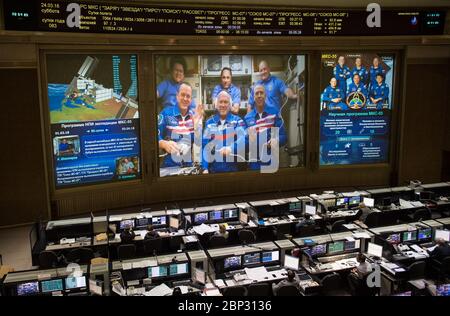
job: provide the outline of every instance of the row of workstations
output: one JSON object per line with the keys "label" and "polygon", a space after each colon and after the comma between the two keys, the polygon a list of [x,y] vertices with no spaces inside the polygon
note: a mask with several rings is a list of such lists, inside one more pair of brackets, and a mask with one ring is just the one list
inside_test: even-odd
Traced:
{"label": "row of workstations", "polygon": [[[37,270],[11,273],[7,275],[4,281],[4,295],[140,295],[149,296],[170,295],[175,287],[179,287],[184,295],[221,295],[229,289],[240,287],[248,287],[253,284],[278,282],[287,277],[287,270],[295,270],[298,277],[302,294],[307,295],[321,293],[321,278],[330,273],[349,271],[357,265],[356,258],[358,253],[365,253],[369,260],[378,260],[383,270],[383,279],[391,284],[387,292],[394,292],[392,284],[407,277],[407,261],[423,260],[429,257],[428,252],[416,246],[432,246],[433,239],[440,237],[448,241],[450,237],[450,217],[434,220],[369,229],[357,228],[344,232],[281,240],[204,250],[198,250],[123,260],[113,260],[108,264],[81,266],[80,271],[64,269]],[[390,249],[386,243],[394,246],[396,253],[389,253]]]}

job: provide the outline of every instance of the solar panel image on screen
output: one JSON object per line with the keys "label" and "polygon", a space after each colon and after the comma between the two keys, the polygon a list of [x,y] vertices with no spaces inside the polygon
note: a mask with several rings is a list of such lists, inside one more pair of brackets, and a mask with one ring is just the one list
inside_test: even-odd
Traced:
{"label": "solar panel image on screen", "polygon": [[222,211],[224,212],[224,219],[237,218],[238,216],[238,210],[236,209],[229,209],[231,210],[226,210]]}
{"label": "solar panel image on screen", "polygon": [[247,265],[259,263],[261,262],[261,254],[259,253],[254,253],[252,254],[248,254],[244,255],[244,265]]}
{"label": "solar panel image on screen", "polygon": [[63,280],[61,279],[56,279],[58,280],[54,280],[42,281],[41,284],[42,292],[45,293],[58,291],[62,291],[63,289]]}
{"label": "solar panel image on screen", "polygon": [[241,256],[232,256],[224,259],[224,268],[227,269],[232,268],[236,268],[241,266]]}
{"label": "solar panel image on screen", "polygon": [[17,295],[19,296],[34,295],[39,293],[39,287],[38,282],[28,282],[26,283],[18,284],[17,287]]}

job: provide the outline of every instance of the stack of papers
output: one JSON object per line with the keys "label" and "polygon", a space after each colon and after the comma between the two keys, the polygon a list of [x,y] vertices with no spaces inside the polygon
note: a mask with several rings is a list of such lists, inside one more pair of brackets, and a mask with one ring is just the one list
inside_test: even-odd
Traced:
{"label": "stack of papers", "polygon": [[366,239],[370,238],[370,235],[366,232],[355,232],[354,234],[353,232],[353,237],[355,238],[359,238],[357,239],[361,238]]}
{"label": "stack of papers", "polygon": [[165,284],[163,282],[161,285],[157,286],[148,292],[144,293],[144,295],[149,296],[165,296],[173,294],[171,293],[174,291]]}
{"label": "stack of papers", "polygon": [[262,281],[267,278],[268,278],[268,273],[265,267],[263,265],[262,267],[250,268],[245,268],[245,272],[247,276],[248,279],[258,281]]}
{"label": "stack of papers", "polygon": [[204,235],[206,233],[216,232],[214,231],[216,230],[210,227],[211,226],[204,224],[200,224],[202,225],[194,226],[193,228],[194,232],[200,235]]}

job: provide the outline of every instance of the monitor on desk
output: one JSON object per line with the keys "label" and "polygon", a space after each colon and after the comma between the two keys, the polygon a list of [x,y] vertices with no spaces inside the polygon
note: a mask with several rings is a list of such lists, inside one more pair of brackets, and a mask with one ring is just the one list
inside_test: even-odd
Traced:
{"label": "monitor on desk", "polygon": [[450,284],[441,284],[443,285],[438,285],[436,288],[436,296],[450,296]]}
{"label": "monitor on desk", "polygon": [[241,211],[239,217],[239,221],[244,224],[247,224],[248,222],[248,214],[243,211]]}
{"label": "monitor on desk", "polygon": [[136,219],[136,227],[146,227],[148,224],[149,223],[148,218],[138,218],[140,219]]}
{"label": "monitor on desk", "polygon": [[367,253],[372,256],[378,257],[381,258],[383,253],[383,247],[374,243],[369,242],[368,245]]}
{"label": "monitor on desk", "polygon": [[17,294],[18,296],[22,296],[37,295],[39,292],[39,285],[37,281],[35,282],[30,282],[19,284],[17,286]]}
{"label": "monitor on desk", "polygon": [[363,203],[368,207],[374,207],[375,205],[375,200],[373,198],[369,198],[365,197],[363,199]]}
{"label": "monitor on desk", "polygon": [[422,201],[433,200],[435,199],[434,194],[433,192],[429,191],[422,191],[420,192],[419,193],[419,200]]}
{"label": "monitor on desk", "polygon": [[120,228],[122,230],[126,229],[128,227],[132,229],[135,227],[135,220],[133,219],[127,219],[129,220],[124,220],[120,221],[119,229]]}
{"label": "monitor on desk", "polygon": [[279,251],[277,250],[275,251],[270,251],[262,252],[262,263],[266,263],[270,262],[279,261]]}
{"label": "monitor on desk", "polygon": [[261,263],[261,253],[258,252],[256,253],[245,254],[244,256],[244,265],[249,265]]}
{"label": "monitor on desk", "polygon": [[172,276],[184,274],[188,273],[188,263],[181,263],[177,264],[170,264],[169,269],[169,275]]}
{"label": "monitor on desk", "polygon": [[223,214],[222,210],[213,210],[215,211],[210,211],[209,214],[209,220],[213,221],[222,220],[223,218]]}
{"label": "monitor on desk", "polygon": [[360,247],[360,240],[358,239],[354,240],[348,240],[344,241],[344,251],[354,250],[355,249],[359,249]]}
{"label": "monitor on desk", "polygon": [[153,267],[149,267],[148,270],[148,278],[153,278],[164,277],[168,275],[167,266],[155,266]]}
{"label": "monitor on desk", "polygon": [[86,277],[84,276],[80,276],[82,277],[70,277],[66,278],[65,282],[66,286],[66,291],[74,290],[78,289],[82,289],[86,288]]}
{"label": "monitor on desk", "polygon": [[348,201],[348,204],[351,205],[358,205],[361,201],[361,196],[352,196],[354,197],[350,197]]}
{"label": "monitor on desk", "polygon": [[166,225],[166,216],[155,216],[157,217],[152,217],[152,225]]}
{"label": "monitor on desk", "polygon": [[288,269],[294,270],[298,270],[299,266],[299,258],[288,255],[285,255],[284,262],[284,267]]}
{"label": "monitor on desk", "polygon": [[312,205],[307,205],[306,203],[305,208],[305,214],[308,214],[312,216],[316,215],[317,210],[316,206]]}
{"label": "monitor on desk", "polygon": [[63,280],[61,279],[55,279],[51,280],[41,281],[41,285],[42,293],[47,293],[52,292],[63,291]]}
{"label": "monitor on desk", "polygon": [[397,244],[401,242],[401,234],[399,233],[392,233],[386,237],[386,241],[390,243],[391,244]]}
{"label": "monitor on desk", "polygon": [[203,213],[198,213],[194,214],[194,224],[201,224],[207,221],[208,221],[208,213],[206,212],[201,212]]}
{"label": "monitor on desk", "polygon": [[415,231],[411,231],[403,232],[402,237],[402,241],[405,242],[412,241],[416,241],[417,239],[417,230],[413,230]]}
{"label": "monitor on desk", "polygon": [[224,219],[229,220],[227,219],[237,218],[238,216],[238,209],[228,209],[230,210],[225,210],[223,211]]}
{"label": "monitor on desk", "polygon": [[435,239],[442,239],[448,242],[450,241],[450,231],[446,230],[438,229],[436,229],[435,234]]}
{"label": "monitor on desk", "polygon": [[312,257],[321,255],[326,254],[327,250],[327,245],[325,244],[318,244],[316,245],[311,247],[310,250],[310,254]]}
{"label": "monitor on desk", "polygon": [[240,268],[242,264],[241,263],[241,256],[229,256],[231,257],[226,257],[224,260],[224,269],[227,269],[225,270]]}
{"label": "monitor on desk", "polygon": [[179,228],[179,221],[178,217],[171,216],[169,219],[169,227],[175,230],[178,230]]}
{"label": "monitor on desk", "polygon": [[289,212],[301,212],[302,210],[301,201],[297,202],[290,202],[289,205]]}
{"label": "monitor on desk", "polygon": [[333,254],[335,253],[344,251],[344,241],[338,241],[336,242],[328,243],[328,252],[329,254]]}
{"label": "monitor on desk", "polygon": [[424,229],[419,229],[418,234],[418,239],[419,241],[428,240],[432,238],[432,228],[422,228]]}
{"label": "monitor on desk", "polygon": [[342,198],[338,198],[336,201],[336,206],[340,206],[347,205],[349,201],[350,200],[346,197]]}

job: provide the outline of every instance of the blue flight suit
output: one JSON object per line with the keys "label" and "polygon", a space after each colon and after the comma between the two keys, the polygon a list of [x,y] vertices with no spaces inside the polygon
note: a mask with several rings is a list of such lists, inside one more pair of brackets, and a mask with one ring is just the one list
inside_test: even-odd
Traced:
{"label": "blue flight suit", "polygon": [[368,80],[368,75],[369,75],[367,70],[365,67],[361,66],[361,68],[357,68],[356,65],[351,71],[351,78],[353,78],[355,74],[357,74],[359,75],[361,80],[360,80],[362,84],[366,85],[367,88]]}
{"label": "blue flight suit", "polygon": [[337,81],[337,86],[340,88],[344,95],[346,95],[347,85],[347,79],[350,78],[351,74],[349,67],[345,65],[342,67],[338,64],[334,67],[333,72],[333,74]]}
{"label": "blue flight suit", "polygon": [[61,152],[66,151],[70,149],[70,147],[68,143],[60,143],[59,146],[59,152]]}
{"label": "blue flight suit", "polygon": [[[326,107],[326,109],[331,110],[338,109],[345,110],[349,109],[345,103],[344,104],[345,96],[343,92],[339,87],[333,88],[332,88],[330,84],[328,87],[324,89],[321,99],[323,105],[324,103]],[[342,98],[341,102],[336,103],[331,100],[336,98]]]}
{"label": "blue flight suit", "polygon": [[224,89],[221,84],[218,85],[216,85],[212,93],[212,99],[215,99],[221,91],[225,90],[231,96],[232,100],[232,105],[237,104],[235,103],[240,104],[241,100],[241,90],[234,85],[232,83],[228,89]]}
{"label": "blue flight suit", "polygon": [[[231,113],[228,113],[223,124],[218,113],[206,120],[205,129],[203,135],[203,143],[202,168],[209,171],[210,173],[231,172],[238,171],[238,148],[242,148],[245,150],[246,133],[244,121],[238,116]],[[222,148],[227,146],[231,147],[231,155],[235,155],[233,161],[228,162],[229,157],[221,156],[222,161],[216,161],[214,159],[216,152]],[[240,161],[244,161],[245,157],[241,157]],[[213,149],[208,146],[213,146]],[[208,162],[213,160],[213,162]]]}
{"label": "blue flight suit", "polygon": [[367,102],[368,95],[368,91],[364,84],[362,83],[361,83],[357,86],[353,81],[349,86],[349,90],[347,94],[348,95],[353,92],[358,92],[362,93],[365,97]]}
{"label": "blue flight suit", "polygon": [[369,96],[375,98],[375,99],[382,98],[382,100],[377,103],[377,109],[382,109],[384,104],[388,105],[389,103],[389,89],[388,85],[384,82],[382,82],[379,86],[377,82],[376,85],[371,87],[369,94]]}
{"label": "blue flight suit", "polygon": [[[171,140],[178,143],[187,141],[186,145],[192,146],[194,139],[194,124],[193,120],[194,112],[189,108],[187,115],[183,118],[179,109],[178,105],[175,106],[168,106],[161,111],[158,117],[158,141],[165,140]],[[171,158],[171,153],[165,156],[162,166],[160,167],[166,167],[181,166],[182,164],[175,161]],[[183,166],[192,166],[192,161],[186,161]]]}
{"label": "blue flight suit", "polygon": [[[265,80],[258,80],[255,85],[263,85],[265,89],[266,97],[266,107],[270,107],[275,108],[279,113],[281,106],[282,98],[287,88],[286,84],[280,79],[275,76],[271,75]],[[254,103],[255,105],[254,96],[254,87],[252,87],[249,99],[249,103],[252,109],[254,109]]]}
{"label": "blue flight suit", "polygon": [[[244,119],[247,129],[253,126],[256,128],[257,154],[255,158],[255,154],[249,156],[250,160],[254,159],[257,161],[249,161],[249,170],[260,170],[262,165],[270,165],[270,161],[268,162],[261,162],[261,150],[264,144],[268,142],[271,138],[270,127],[279,127],[279,140],[278,138],[279,147],[284,146],[287,142],[287,137],[285,128],[284,123],[278,110],[273,107],[269,107],[266,103],[261,119],[255,108],[245,116]],[[262,138],[267,129],[267,139]],[[249,144],[249,136],[247,130],[247,144]],[[267,150],[268,155],[272,154],[271,153],[271,149]]]}
{"label": "blue flight suit", "polygon": [[372,86],[374,86],[378,85],[377,80],[376,82],[376,77],[378,74],[382,74],[384,79],[385,77],[386,71],[385,71],[381,65],[380,65],[376,68],[375,69],[373,65],[370,68],[369,75],[370,73],[370,83],[369,90],[373,89],[372,88]]}
{"label": "blue flight suit", "polygon": [[[177,101],[176,96],[179,90],[181,83],[178,83],[170,79],[163,81],[159,84],[158,83],[157,89],[159,96],[160,99],[162,99],[162,104],[163,108],[165,108],[169,106],[175,106],[177,105]],[[194,100],[193,99],[189,107],[192,109],[195,109],[196,105]]]}

